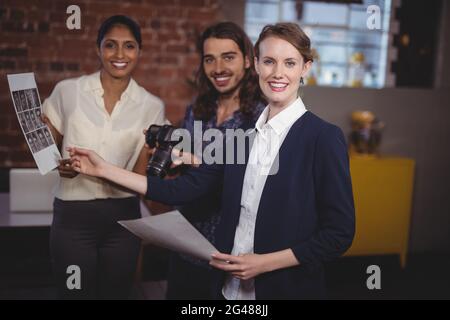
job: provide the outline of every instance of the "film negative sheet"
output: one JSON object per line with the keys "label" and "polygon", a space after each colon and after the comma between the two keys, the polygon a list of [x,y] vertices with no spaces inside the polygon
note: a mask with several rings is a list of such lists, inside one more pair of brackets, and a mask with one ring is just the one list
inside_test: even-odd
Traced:
{"label": "film negative sheet", "polygon": [[58,166],[61,155],[58,149],[47,125],[41,121],[41,117],[42,109],[39,94],[35,80],[34,73],[23,73],[21,74],[7,75],[10,91],[17,117],[28,145],[41,174],[44,175]]}

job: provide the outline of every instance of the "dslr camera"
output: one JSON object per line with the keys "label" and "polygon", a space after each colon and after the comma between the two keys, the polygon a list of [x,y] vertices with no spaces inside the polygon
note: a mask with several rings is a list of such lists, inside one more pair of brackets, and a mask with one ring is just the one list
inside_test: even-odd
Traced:
{"label": "dslr camera", "polygon": [[177,145],[181,141],[181,137],[177,138],[172,138],[172,135],[176,128],[170,125],[151,125],[148,129],[146,133],[146,143],[152,148],[156,148],[156,149],[149,161],[147,167],[147,175],[156,176],[162,178],[166,176],[170,167],[172,163],[172,153],[173,147]]}

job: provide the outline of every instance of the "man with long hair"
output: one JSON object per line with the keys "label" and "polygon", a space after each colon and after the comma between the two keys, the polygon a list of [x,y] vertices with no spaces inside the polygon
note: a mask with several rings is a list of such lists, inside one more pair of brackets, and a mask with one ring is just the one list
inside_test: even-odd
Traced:
{"label": "man with long hair", "polygon": [[[231,22],[221,22],[207,28],[200,37],[197,46],[201,60],[198,68],[197,79],[198,95],[193,104],[187,107],[183,127],[191,133],[191,137],[197,137],[194,133],[194,122],[201,123],[203,132],[208,129],[215,128],[223,132],[227,129],[247,128],[252,127],[265,106],[258,83],[258,79],[254,66],[254,60],[253,45],[243,30],[237,25]],[[173,254],[170,260],[167,299],[210,299],[210,267],[207,262],[183,255]],[[215,231],[220,219],[220,202],[221,190],[217,190],[214,194],[179,209],[187,218],[210,242],[215,243]],[[200,141],[193,141],[197,144],[204,148],[207,143]]]}

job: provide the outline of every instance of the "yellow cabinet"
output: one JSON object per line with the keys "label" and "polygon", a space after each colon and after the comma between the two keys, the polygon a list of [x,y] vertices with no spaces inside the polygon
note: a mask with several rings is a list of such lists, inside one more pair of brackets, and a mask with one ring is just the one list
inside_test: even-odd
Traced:
{"label": "yellow cabinet", "polygon": [[368,255],[399,254],[402,267],[405,266],[408,249],[408,245],[415,163],[413,159],[399,158],[375,158],[354,156],[349,159],[352,179],[356,216],[356,233],[352,246],[345,256]]}

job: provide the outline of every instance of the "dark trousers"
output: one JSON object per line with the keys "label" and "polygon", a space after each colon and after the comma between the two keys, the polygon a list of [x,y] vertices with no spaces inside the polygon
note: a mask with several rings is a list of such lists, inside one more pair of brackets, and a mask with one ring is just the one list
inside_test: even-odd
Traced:
{"label": "dark trousers", "polygon": [[207,267],[195,264],[184,259],[174,252],[171,256],[170,260],[168,276],[168,284],[166,296],[167,300],[207,300],[212,299],[211,290],[211,269]]}
{"label": "dark trousers", "polygon": [[[50,246],[52,261],[59,297],[63,299],[127,299],[130,293],[136,268],[140,247],[140,240],[135,236],[117,223],[117,221],[140,218],[140,205],[137,197],[122,199],[103,199],[87,201],[63,201],[55,198],[54,205],[54,214],[50,237]],[[79,267],[79,281],[81,288],[74,287],[77,283],[75,271],[70,266]]]}

